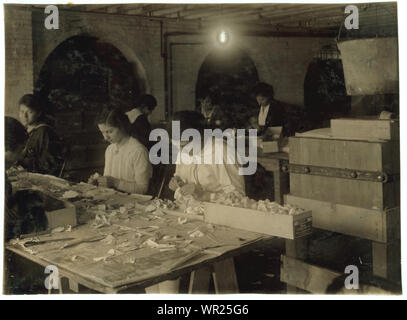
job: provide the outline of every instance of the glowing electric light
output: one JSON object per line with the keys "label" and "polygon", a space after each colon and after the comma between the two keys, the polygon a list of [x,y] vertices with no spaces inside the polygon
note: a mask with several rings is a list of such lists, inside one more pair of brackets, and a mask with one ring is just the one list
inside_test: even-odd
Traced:
{"label": "glowing electric light", "polygon": [[225,31],[221,31],[218,36],[218,41],[223,44],[225,44],[228,40],[229,36],[227,32]]}

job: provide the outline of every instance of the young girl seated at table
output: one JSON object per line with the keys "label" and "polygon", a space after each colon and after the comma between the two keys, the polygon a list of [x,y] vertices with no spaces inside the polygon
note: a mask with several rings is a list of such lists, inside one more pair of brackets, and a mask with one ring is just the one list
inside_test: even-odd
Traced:
{"label": "young girl seated at table", "polygon": [[148,189],[150,179],[152,175],[152,167],[150,163],[147,148],[136,139],[130,136],[130,123],[128,118],[124,113],[117,109],[104,109],[97,119],[98,127],[106,141],[110,143],[105,152],[105,162],[104,175],[94,179],[90,179],[89,183],[96,183],[101,186],[116,189],[120,191],[131,193],[145,194]]}
{"label": "young girl seated at table", "polygon": [[[41,198],[38,197],[35,193],[30,190],[21,190],[13,193],[12,187],[6,172],[5,177],[5,240],[19,237],[21,234],[25,234],[45,230],[47,226],[47,222]],[[10,169],[23,154],[23,150],[28,137],[26,130],[20,122],[13,118],[9,117],[5,117],[5,170]]]}
{"label": "young girl seated at table", "polygon": [[22,159],[17,163],[28,171],[38,173],[56,175],[57,177],[60,173],[64,159],[62,155],[62,146],[61,141],[48,121],[44,103],[41,102],[37,96],[30,94],[26,94],[19,100],[19,117],[21,122],[26,128],[29,136],[24,149]]}
{"label": "young girl seated at table", "polygon": [[[194,142],[200,144],[200,149],[198,154],[194,155],[196,162],[191,164],[186,164],[181,161],[176,166],[176,172],[169,184],[170,189],[175,191],[179,188],[178,193],[184,196],[188,195],[192,195],[199,200],[210,201],[212,196],[218,195],[224,192],[235,191],[245,196],[245,184],[243,175],[239,175],[239,165],[237,159],[228,147],[225,141],[221,139],[210,138],[204,141],[204,118],[200,113],[192,111],[181,111],[174,114],[173,121],[180,121],[180,126],[181,132],[189,128],[197,129],[202,139]],[[223,150],[223,158],[216,157],[214,150],[217,147]],[[204,163],[204,159],[212,159],[211,163]],[[181,142],[181,150],[188,142],[184,142]],[[198,159],[202,160],[199,165]],[[181,153],[177,156],[181,158]]]}

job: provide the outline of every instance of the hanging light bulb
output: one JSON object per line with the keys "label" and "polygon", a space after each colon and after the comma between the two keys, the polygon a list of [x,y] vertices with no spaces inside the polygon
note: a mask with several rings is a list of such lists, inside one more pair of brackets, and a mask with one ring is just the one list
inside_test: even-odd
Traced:
{"label": "hanging light bulb", "polygon": [[218,38],[217,36],[218,41],[222,44],[226,44],[227,43],[229,39],[229,35],[225,30],[221,30],[218,34]]}

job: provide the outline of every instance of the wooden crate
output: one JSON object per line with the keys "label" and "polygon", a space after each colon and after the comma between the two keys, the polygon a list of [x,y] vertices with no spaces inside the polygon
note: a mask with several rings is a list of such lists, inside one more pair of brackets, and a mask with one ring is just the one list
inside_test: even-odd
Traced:
{"label": "wooden crate", "polygon": [[[281,258],[282,263],[281,268],[280,277],[281,281],[287,283],[287,284],[315,294],[325,294],[329,286],[335,279],[344,274],[318,266],[307,263],[288,256],[282,255]],[[359,289],[356,290],[352,289],[345,289],[341,290],[340,294],[356,294],[360,293],[367,294],[393,294],[395,293],[370,285],[361,285]]]}
{"label": "wooden crate", "polygon": [[261,146],[263,153],[275,153],[279,152],[279,142],[277,141],[263,141],[261,144]]}
{"label": "wooden crate", "polygon": [[289,144],[290,149],[289,158],[289,163],[298,164],[320,166],[336,168],[345,168],[357,170],[376,171],[384,171],[390,173],[400,173],[400,146],[398,141],[388,141],[384,142],[374,141],[365,141],[322,138],[300,137],[289,137]]}
{"label": "wooden crate", "polygon": [[340,233],[383,243],[387,243],[400,238],[400,207],[396,207],[388,210],[373,210],[321,201],[299,197],[288,194],[285,198],[285,202],[312,211],[312,223],[313,227]]}
{"label": "wooden crate", "polygon": [[312,227],[312,216],[311,211],[306,211],[298,215],[293,216],[280,214],[273,214],[269,212],[265,212],[249,209],[229,206],[212,203],[205,203],[205,208],[204,221],[208,223],[217,224],[244,230],[266,234],[288,239],[293,239],[308,235],[311,233]]}
{"label": "wooden crate", "polygon": [[400,205],[400,187],[399,182],[384,183],[348,180],[348,179],[324,177],[290,173],[290,192],[294,195],[317,200],[375,210],[382,210]]}
{"label": "wooden crate", "polygon": [[399,121],[394,119],[388,120],[380,119],[333,119],[330,121],[331,127],[331,132],[333,136],[341,137],[345,137],[358,139],[375,140],[399,140]]}
{"label": "wooden crate", "polygon": [[289,162],[294,165],[311,166],[329,168],[350,169],[355,171],[384,172],[393,178],[392,182],[383,183],[374,181],[364,181],[356,179],[322,176],[299,173],[290,173],[290,191],[293,195],[306,198],[369,209],[383,210],[400,205],[400,189],[399,176],[400,168],[399,145],[398,141],[381,142],[377,141],[362,141],[324,138],[298,137],[290,137],[289,143],[290,147]]}

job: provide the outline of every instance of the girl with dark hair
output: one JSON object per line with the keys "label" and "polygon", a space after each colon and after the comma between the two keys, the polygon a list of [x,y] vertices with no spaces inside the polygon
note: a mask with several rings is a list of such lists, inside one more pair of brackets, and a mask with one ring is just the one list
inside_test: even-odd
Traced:
{"label": "girl with dark hair", "polygon": [[[263,135],[269,126],[284,126],[284,121],[285,115],[284,104],[274,99],[274,90],[272,86],[268,84],[264,83],[259,83],[254,87],[253,92],[256,98],[258,104],[260,108],[258,116],[258,120],[257,125],[253,125],[251,126],[260,128],[259,129],[258,135]],[[284,132],[286,131],[284,128]]]}
{"label": "girl with dark hair", "polygon": [[58,176],[60,173],[62,165],[64,160],[62,156],[62,143],[52,127],[46,122],[46,112],[44,106],[39,100],[37,96],[30,94],[26,94],[19,100],[19,117],[21,122],[26,128],[29,135],[26,145],[23,152],[23,156],[19,164],[26,169],[31,172],[54,175]]}
{"label": "girl with dark hair", "polygon": [[[12,185],[5,174],[5,199],[4,222],[4,240],[8,241],[11,239],[17,238],[22,234],[32,233],[42,231],[47,228],[47,221],[42,200],[33,190],[24,190],[18,191],[13,194]],[[17,255],[5,249],[4,254],[4,290],[7,294],[26,293],[39,283],[43,284],[43,272],[37,277],[33,277],[31,271],[32,266],[27,264],[25,259],[18,259]],[[5,170],[9,169],[20,159],[28,137],[26,130],[22,124],[16,119],[9,117],[5,117]],[[28,270],[30,275],[28,276]]]}
{"label": "girl with dark hair", "polygon": [[106,141],[110,143],[105,153],[105,162],[104,175],[95,179],[90,179],[91,183],[97,182],[97,184],[104,187],[113,188],[126,192],[131,193],[145,194],[148,189],[150,179],[152,176],[152,167],[149,161],[149,157],[147,149],[136,139],[130,136],[131,132],[130,123],[128,117],[118,109],[104,109],[97,119],[97,124]]}
{"label": "girl with dark hair", "polygon": [[138,99],[137,103],[137,107],[133,109],[126,113],[131,124],[131,135],[138,140],[145,146],[149,149],[151,145],[149,140],[149,136],[151,131],[151,126],[148,117],[150,116],[157,105],[157,102],[153,95],[144,94]]}
{"label": "girl with dark hair", "polygon": [[[5,180],[5,240],[17,237],[22,233],[29,233],[43,230],[47,227],[47,223],[41,200],[29,191],[20,191],[13,195],[11,183],[10,183],[6,173]],[[5,156],[6,170],[10,168],[21,157],[28,135],[23,125],[15,119],[10,117],[5,117]]]}

